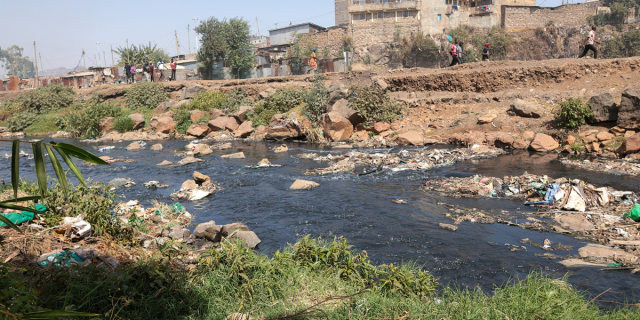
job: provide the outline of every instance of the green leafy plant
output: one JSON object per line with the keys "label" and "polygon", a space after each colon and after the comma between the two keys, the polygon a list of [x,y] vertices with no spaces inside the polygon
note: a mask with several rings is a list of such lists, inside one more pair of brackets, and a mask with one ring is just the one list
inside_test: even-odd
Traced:
{"label": "green leafy plant", "polygon": [[227,98],[223,105],[221,109],[225,109],[230,113],[234,112],[238,110],[240,106],[248,105],[249,104],[253,104],[253,101],[249,98],[247,93],[245,89],[241,88],[242,89],[237,89],[227,95]]}
{"label": "green leafy plant", "polygon": [[116,130],[121,133],[129,132],[133,130],[134,122],[130,117],[126,116],[117,117],[113,125],[113,129]]}
{"label": "green leafy plant", "polygon": [[326,112],[326,107],[328,99],[329,93],[328,89],[324,85],[324,77],[320,75],[316,75],[311,89],[306,91],[306,93],[303,98],[305,104],[304,105],[303,110],[305,118],[309,119],[315,125],[319,121],[322,114]]}
{"label": "green leafy plant", "polygon": [[559,125],[567,128],[572,129],[578,128],[584,124],[589,117],[593,116],[593,113],[590,108],[589,104],[585,104],[580,98],[576,99],[570,98],[567,100],[559,103],[559,106],[554,110],[555,112],[556,120]]}
{"label": "green leafy plant", "polygon": [[37,117],[37,114],[27,111],[16,114],[7,120],[8,127],[11,132],[15,132],[22,131],[36,121]]}
{"label": "green leafy plant", "polygon": [[112,117],[117,118],[125,116],[125,113],[121,106],[116,102],[102,102],[101,99],[92,99],[84,106],[76,106],[72,108],[64,115],[57,117],[56,124],[59,128],[73,132],[75,136],[89,138],[95,138],[101,133],[98,129],[100,121],[106,117]]}
{"label": "green leafy plant", "polygon": [[187,105],[187,109],[192,110],[210,111],[212,109],[225,109],[226,104],[229,97],[226,93],[210,91],[207,91],[196,94],[189,104]]}
{"label": "green leafy plant", "polygon": [[571,150],[577,152],[581,152],[583,150],[584,146],[581,144],[575,144],[571,145]]}
{"label": "green leafy plant", "polygon": [[168,100],[168,96],[164,89],[162,83],[146,82],[137,82],[128,89],[125,94],[125,101],[127,106],[132,109],[151,109],[156,108],[159,104]]}
{"label": "green leafy plant", "polygon": [[378,122],[392,122],[403,113],[401,105],[392,101],[386,92],[381,92],[380,88],[374,85],[364,86],[355,85],[350,88],[348,96],[350,100],[353,109],[355,110],[364,118],[365,122],[371,123]]}
{"label": "green leafy plant", "polygon": [[193,123],[191,120],[191,113],[185,108],[180,108],[176,113],[174,117],[174,118],[176,122],[176,131],[179,133],[184,134],[186,133],[188,129]]}
{"label": "green leafy plant", "polygon": [[292,109],[301,105],[304,101],[306,93],[304,90],[296,88],[278,88],[274,94],[259,102],[254,109],[255,113],[249,116],[254,126],[267,125],[273,116],[278,113],[284,113]]}

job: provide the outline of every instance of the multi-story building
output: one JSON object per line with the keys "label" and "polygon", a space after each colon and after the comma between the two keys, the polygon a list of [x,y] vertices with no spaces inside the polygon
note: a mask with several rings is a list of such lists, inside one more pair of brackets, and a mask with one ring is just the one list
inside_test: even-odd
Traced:
{"label": "multi-story building", "polygon": [[479,28],[489,28],[501,24],[501,5],[518,6],[534,6],[537,0],[483,0],[479,1],[459,0],[335,0],[335,7],[336,25],[346,26],[347,25],[362,26],[388,22],[415,25],[423,32],[427,34],[441,34],[460,26],[466,25]]}

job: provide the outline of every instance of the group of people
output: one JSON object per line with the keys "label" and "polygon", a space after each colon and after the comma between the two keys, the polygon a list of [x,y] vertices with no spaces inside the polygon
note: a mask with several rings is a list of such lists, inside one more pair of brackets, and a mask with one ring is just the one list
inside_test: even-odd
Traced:
{"label": "group of people", "polygon": [[[462,41],[458,41],[458,39],[455,39],[450,48],[450,53],[452,57],[452,61],[450,65],[451,66],[464,63],[464,55],[467,55],[463,50],[464,44]],[[491,53],[489,49],[491,43],[485,43],[484,48],[482,52],[482,61],[488,61],[490,57]]]}
{"label": "group of people", "polygon": [[[593,51],[593,58],[597,60],[598,53],[594,43],[601,45],[601,43],[595,40],[596,26],[592,26],[592,27],[583,43],[584,49],[582,53],[578,58],[582,58],[587,55],[589,51]],[[451,44],[450,49],[450,54],[452,57],[450,67],[455,65],[464,63],[464,55],[466,54],[463,50],[464,45],[462,41],[458,41],[458,39],[455,39],[454,43]],[[491,55],[491,53],[489,49],[490,43],[486,43],[482,52],[482,61],[488,61]]]}
{"label": "group of people", "polygon": [[[157,63],[155,67],[152,61],[145,62],[142,68],[143,75],[143,79],[146,81],[154,82],[156,68],[159,72],[160,70],[158,81],[164,81],[164,76],[165,64],[161,58]],[[126,83],[135,83],[136,75],[137,70],[134,64],[129,64],[129,62],[126,62],[124,68],[125,73],[126,77]],[[176,64],[173,59],[171,59],[170,66],[171,72],[171,76],[168,81],[176,81]]]}

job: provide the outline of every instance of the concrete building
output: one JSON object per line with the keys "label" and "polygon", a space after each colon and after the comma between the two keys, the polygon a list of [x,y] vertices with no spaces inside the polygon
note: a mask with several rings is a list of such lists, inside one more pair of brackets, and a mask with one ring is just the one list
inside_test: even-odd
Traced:
{"label": "concrete building", "polygon": [[251,41],[252,45],[256,48],[266,47],[270,46],[270,38],[266,36],[260,35],[261,36],[256,35],[252,35],[251,37]]}
{"label": "concrete building", "polygon": [[480,1],[458,0],[335,0],[336,18],[336,25],[344,25],[365,26],[369,24],[392,23],[415,24],[424,34],[441,34],[460,26],[467,25],[478,28],[484,28],[488,29],[501,23],[501,5],[520,6],[535,6],[536,0],[484,0]]}
{"label": "concrete building", "polygon": [[302,24],[292,25],[281,28],[269,30],[270,38],[270,46],[275,46],[283,44],[287,44],[293,40],[292,36],[296,34],[316,33],[325,30],[325,28],[315,24],[311,23],[304,23]]}

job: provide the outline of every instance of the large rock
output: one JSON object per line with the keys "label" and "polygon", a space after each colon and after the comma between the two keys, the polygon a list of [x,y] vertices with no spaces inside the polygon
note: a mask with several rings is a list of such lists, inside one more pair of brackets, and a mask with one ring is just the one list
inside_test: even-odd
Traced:
{"label": "large rock", "polygon": [[160,115],[164,113],[169,109],[175,106],[175,102],[171,101],[167,101],[159,104],[157,108],[154,110],[154,114],[156,115]]}
{"label": "large rock", "polygon": [[495,114],[485,114],[487,115],[480,116],[478,119],[478,123],[481,124],[485,124],[493,122],[493,120],[498,116]]}
{"label": "large rock", "polygon": [[139,113],[135,113],[128,116],[131,118],[133,122],[133,129],[131,130],[138,130],[144,128],[145,123],[146,121],[143,115]]}
{"label": "large rock", "polygon": [[281,140],[294,139],[302,137],[303,135],[301,128],[293,122],[288,121],[268,128],[267,127],[267,131],[265,135],[265,139],[270,140]]}
{"label": "large rock", "polygon": [[388,85],[386,81],[380,78],[378,78],[374,80],[374,84],[378,86],[378,87],[384,91],[386,91],[388,89]]}
{"label": "large rock", "polygon": [[524,101],[520,99],[516,99],[511,105],[510,111],[521,117],[540,118],[544,111],[542,107],[535,101]]}
{"label": "large rock", "polygon": [[414,131],[410,131],[405,133],[401,134],[396,137],[396,142],[400,145],[411,145],[420,146],[424,145],[424,135],[420,132]]}
{"label": "large rock", "polygon": [[190,120],[195,123],[196,123],[201,119],[207,116],[208,115],[207,112],[199,110],[194,110],[190,111]]}
{"label": "large rock", "polygon": [[237,159],[241,159],[245,158],[245,156],[243,152],[237,152],[239,153],[235,153],[226,155],[222,155],[221,158]]}
{"label": "large rock", "polygon": [[269,88],[259,93],[259,97],[262,99],[266,99],[270,97],[271,96],[276,93],[276,90],[272,88]]}
{"label": "large rock", "polygon": [[167,134],[171,134],[175,131],[176,121],[172,119],[174,118],[169,117],[165,117],[161,116],[162,117],[153,117],[150,122],[149,127],[152,130],[163,133]]}
{"label": "large rock", "polygon": [[196,94],[207,91],[205,87],[198,84],[190,84],[183,88],[182,93],[180,97],[180,100],[192,99]]}
{"label": "large rock", "polygon": [[208,124],[209,128],[213,131],[217,131],[228,130],[233,131],[239,128],[239,124],[237,121],[234,117],[224,116],[220,116],[208,122]]}
{"label": "large rock", "polygon": [[155,144],[150,147],[151,152],[152,151],[161,151],[163,148],[162,144]]}
{"label": "large rock", "polygon": [[202,185],[204,183],[208,181],[212,181],[210,177],[199,172],[195,170],[192,176],[194,180],[198,185]]}
{"label": "large rock", "polygon": [[222,230],[223,236],[227,237],[228,236],[232,234],[236,231],[250,231],[248,227],[246,225],[237,222],[237,223],[228,224],[223,226]]}
{"label": "large rock", "polygon": [[269,126],[275,126],[281,123],[284,119],[284,118],[283,114],[280,114],[278,113],[273,115],[269,122]]}
{"label": "large rock", "polygon": [[513,145],[512,145],[514,149],[528,149],[530,144],[530,142],[522,139],[516,139],[513,143]]}
{"label": "large rock", "polygon": [[621,156],[624,156],[628,154],[636,153],[640,151],[640,133],[637,133],[625,140],[622,144],[615,152]]}
{"label": "large rock", "polygon": [[101,131],[105,132],[113,130],[113,126],[115,122],[116,118],[112,117],[106,117],[102,119],[101,119],[98,125],[98,126],[99,131]]}
{"label": "large rock", "polygon": [[332,105],[328,106],[326,111],[327,113],[334,112],[338,113],[350,121],[354,126],[359,124],[364,120],[358,113],[358,112],[351,108],[350,103],[345,99],[341,99],[337,101]]}
{"label": "large rock", "polygon": [[198,155],[201,156],[207,155],[213,153],[213,151],[210,147],[210,146],[204,143],[201,143],[197,144],[193,151],[193,153]]}
{"label": "large rock", "polygon": [[612,258],[618,260],[622,260],[628,262],[635,262],[638,258],[632,254],[625,252],[625,251],[602,245],[590,243],[583,247],[578,250],[580,257],[585,258]]}
{"label": "large rock", "polygon": [[619,109],[618,110],[618,117],[617,126],[622,128],[629,129],[640,129],[640,90],[636,89],[627,89],[622,93],[622,97]]}
{"label": "large rock", "polygon": [[323,129],[324,133],[324,137],[329,140],[335,142],[347,140],[351,135],[353,131],[353,126],[351,122],[346,118],[336,112],[331,112],[323,114],[320,121],[320,125]]}
{"label": "large rock", "polygon": [[253,231],[238,231],[229,239],[237,239],[242,241],[243,245],[243,247],[252,249],[256,247],[261,241]]}
{"label": "large rock", "polygon": [[181,185],[181,189],[193,189],[197,188],[197,184],[195,180],[187,180]]}
{"label": "large rock", "polygon": [[486,136],[486,140],[488,145],[497,146],[495,147],[502,148],[510,148],[513,146],[514,140],[513,136],[505,132],[494,132],[492,133],[487,133]]}
{"label": "large rock", "polygon": [[187,131],[186,133],[189,135],[201,138],[206,136],[207,135],[211,132],[211,130],[207,124],[199,123],[201,124],[195,124],[190,126]]}
{"label": "large rock", "polygon": [[253,123],[252,121],[245,121],[233,132],[237,136],[235,137],[245,138],[249,136],[253,132],[254,128],[252,127]]}
{"label": "large rock", "polygon": [[254,113],[254,108],[250,106],[240,106],[238,110],[232,115],[239,123],[242,123],[246,121],[248,115],[252,113]]}
{"label": "large rock", "polygon": [[594,123],[612,121],[616,121],[618,118],[618,109],[612,96],[610,93],[605,93],[600,95],[591,97],[588,103],[590,106],[593,113],[593,116],[586,120],[590,123]]}
{"label": "large rock", "polygon": [[559,147],[559,143],[555,141],[552,137],[542,133],[538,133],[530,144],[530,148],[536,151],[541,152],[547,152],[555,150]]}
{"label": "large rock", "polygon": [[315,182],[312,181],[300,180],[299,179],[294,181],[294,182],[290,187],[291,190],[302,190],[311,189],[319,186],[319,184]]}
{"label": "large rock", "polygon": [[580,213],[562,213],[564,214],[559,214],[555,216],[554,221],[562,227],[571,231],[583,230],[587,230],[592,229],[594,225],[590,221],[585,218],[584,214]]}
{"label": "large rock", "polygon": [[126,147],[126,150],[131,151],[135,150],[139,150],[143,147],[137,142],[134,142],[130,144]]}
{"label": "large rock", "polygon": [[210,116],[211,120],[215,119],[221,116],[224,116],[225,114],[222,110],[213,108],[215,109],[211,109],[209,113],[210,113]]}
{"label": "large rock", "polygon": [[379,134],[386,131],[390,130],[390,124],[385,122],[375,122],[373,128],[373,132]]}
{"label": "large rock", "polygon": [[345,98],[345,92],[342,90],[338,90],[330,92],[327,102],[326,109],[327,107],[327,110],[332,106],[338,101]]}
{"label": "large rock", "polygon": [[201,239],[205,239],[209,241],[216,242],[220,242],[222,237],[222,226],[215,225],[215,221],[211,221],[199,224],[194,230],[193,234],[195,238]]}

